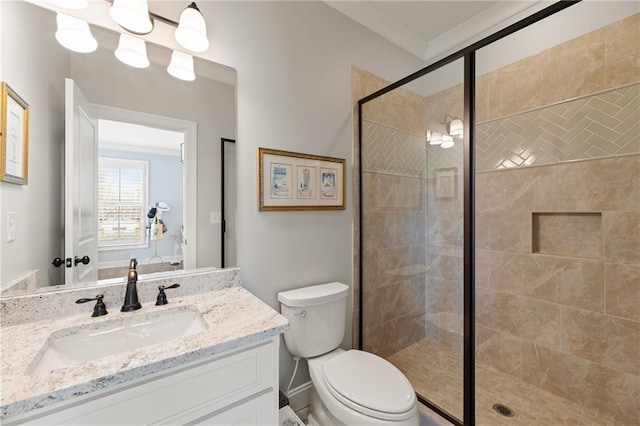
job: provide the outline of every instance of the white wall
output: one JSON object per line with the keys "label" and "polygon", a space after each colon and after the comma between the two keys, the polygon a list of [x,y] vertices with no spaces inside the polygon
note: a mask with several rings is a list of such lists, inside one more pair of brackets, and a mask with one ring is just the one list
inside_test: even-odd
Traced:
{"label": "white wall", "polygon": [[[337,280],[351,285],[352,263],[352,195],[351,184],[352,144],[351,65],[355,64],[393,81],[403,77],[423,66],[419,60],[320,2],[225,2],[199,4],[209,24],[213,55],[220,62],[236,68],[238,72],[238,128],[237,147],[238,169],[238,263],[242,270],[242,285],[274,308],[280,309],[276,299],[277,292],[303,286]],[[347,207],[346,211],[259,212],[257,208],[256,150],[258,146],[347,158]],[[280,366],[281,387],[285,388],[292,371],[292,361],[283,344]],[[304,367],[295,384],[309,379]],[[350,325],[344,344],[350,345]]]}
{"label": "white wall", "polygon": [[[57,44],[53,38],[40,36],[55,32],[55,22],[47,18],[50,13],[34,8],[27,14],[18,2],[3,2],[2,9],[0,57],[2,56],[2,78],[29,104],[30,110],[28,185],[16,185],[0,181],[0,196],[2,200],[0,212],[0,244],[3,256],[1,260],[0,283],[4,283],[28,270],[40,270],[42,280],[62,282],[63,268],[55,268],[50,264],[54,256],[64,257],[63,236],[62,176],[59,171],[63,165],[64,131],[64,86],[59,83],[69,72],[68,51]],[[6,211],[16,211],[17,224],[16,239],[12,242],[6,242]]]}

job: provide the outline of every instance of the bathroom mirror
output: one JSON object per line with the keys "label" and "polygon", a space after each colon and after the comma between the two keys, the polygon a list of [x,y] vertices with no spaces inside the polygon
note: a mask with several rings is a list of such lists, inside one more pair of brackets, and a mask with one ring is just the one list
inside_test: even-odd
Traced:
{"label": "bathroom mirror", "polygon": [[[130,258],[137,257],[141,279],[147,273],[175,274],[185,269],[221,267],[223,255],[221,251],[221,138],[236,139],[235,69],[195,57],[195,82],[177,80],[165,71],[172,52],[167,48],[146,42],[149,68],[139,69],[123,64],[114,56],[120,34],[91,24],[91,32],[98,42],[97,51],[90,53],[76,53],[62,47],[55,39],[57,13],[23,1],[2,3],[1,30],[2,79],[29,104],[29,180],[25,186],[1,181],[2,254],[0,277],[4,296],[57,289],[66,282],[65,270],[82,270],[84,252],[69,253],[69,243],[65,244],[65,231],[70,229],[65,220],[65,197],[75,190],[72,200],[79,201],[77,190],[65,188],[65,138],[65,105],[69,103],[69,93],[65,93],[65,83],[75,85],[96,113],[95,120],[99,143],[95,169],[88,176],[85,170],[72,179],[81,188],[94,178],[99,192],[80,201],[86,207],[80,221],[79,228],[94,221],[99,244],[97,259],[90,258],[90,264],[97,272],[93,279],[80,279],[78,285],[95,285],[105,279],[124,279]],[[125,190],[134,180],[141,193],[135,202],[135,214],[116,213],[132,207],[107,196],[109,190]],[[13,217],[11,236],[7,231],[7,216]],[[144,179],[131,178],[138,166]],[[236,240],[227,228],[225,240]],[[235,259],[235,253],[227,253],[226,260]],[[227,214],[236,206],[226,203]],[[57,268],[53,263],[57,257],[62,263]],[[68,259],[77,264],[67,269]],[[161,145],[166,136],[170,147]],[[73,161],[76,167],[88,161]],[[151,236],[154,230],[158,231],[156,240]],[[236,266],[226,261],[224,267]]]}

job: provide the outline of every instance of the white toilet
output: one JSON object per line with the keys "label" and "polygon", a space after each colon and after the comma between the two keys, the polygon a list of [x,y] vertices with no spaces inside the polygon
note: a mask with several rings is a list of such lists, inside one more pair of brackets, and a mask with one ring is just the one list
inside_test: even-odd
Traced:
{"label": "white toilet", "polygon": [[313,388],[309,418],[309,424],[326,425],[420,425],[415,392],[403,373],[387,361],[373,354],[357,350],[345,351],[339,348],[344,336],[346,321],[348,285],[335,282],[297,289],[278,293],[278,300],[281,304],[281,312],[290,322],[290,329],[284,334],[285,344],[291,354],[307,359]]}

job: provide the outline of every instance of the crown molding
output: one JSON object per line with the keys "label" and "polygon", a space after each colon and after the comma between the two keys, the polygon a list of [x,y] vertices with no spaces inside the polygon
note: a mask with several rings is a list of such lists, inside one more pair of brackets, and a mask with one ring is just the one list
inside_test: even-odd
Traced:
{"label": "crown molding", "polygon": [[398,22],[376,8],[367,1],[325,1],[324,3],[364,26],[374,32],[412,54],[421,60],[424,60],[424,55],[428,47],[428,43]]}

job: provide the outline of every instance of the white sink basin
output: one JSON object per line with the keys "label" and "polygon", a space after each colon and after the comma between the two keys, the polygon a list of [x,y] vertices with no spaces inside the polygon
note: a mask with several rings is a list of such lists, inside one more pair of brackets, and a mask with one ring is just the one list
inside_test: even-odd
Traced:
{"label": "white sink basin", "polygon": [[104,323],[71,329],[61,330],[52,334],[48,340],[36,361],[32,364],[31,371],[33,375],[44,374],[53,370],[79,364],[106,356],[112,355],[178,338],[185,337],[205,330],[209,327],[199,311],[192,310],[158,312],[144,315],[134,313],[132,318],[121,321],[109,321]]}

